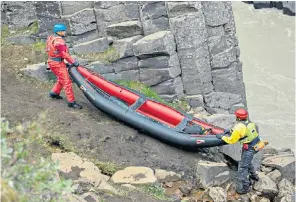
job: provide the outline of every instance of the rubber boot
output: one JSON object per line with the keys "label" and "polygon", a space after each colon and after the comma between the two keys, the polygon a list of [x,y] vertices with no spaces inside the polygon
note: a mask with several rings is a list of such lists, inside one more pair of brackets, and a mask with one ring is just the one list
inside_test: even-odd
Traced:
{"label": "rubber boot", "polygon": [[55,93],[51,92],[50,91],[49,97],[55,99],[63,99],[63,97]]}
{"label": "rubber boot", "polygon": [[82,106],[78,104],[75,102],[75,101],[70,103],[68,102],[67,106],[70,108],[78,109],[82,109]]}

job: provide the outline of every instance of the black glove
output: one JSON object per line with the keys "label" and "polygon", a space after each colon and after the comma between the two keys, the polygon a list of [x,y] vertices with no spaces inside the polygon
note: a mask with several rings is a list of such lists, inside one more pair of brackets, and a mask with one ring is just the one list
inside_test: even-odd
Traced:
{"label": "black glove", "polygon": [[72,67],[72,65],[68,63],[66,63],[66,66],[68,69]]}
{"label": "black glove", "polygon": [[225,135],[223,134],[216,134],[216,138],[221,139],[223,139],[221,138]]}
{"label": "black glove", "polygon": [[78,67],[80,65],[76,60],[72,65],[76,67]]}
{"label": "black glove", "polygon": [[226,134],[230,134],[231,133],[230,129],[225,129],[223,134],[225,135]]}

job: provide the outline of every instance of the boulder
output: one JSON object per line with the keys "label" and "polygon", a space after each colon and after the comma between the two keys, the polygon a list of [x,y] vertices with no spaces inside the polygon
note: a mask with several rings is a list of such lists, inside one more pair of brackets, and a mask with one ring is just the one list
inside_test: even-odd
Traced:
{"label": "boulder", "polygon": [[200,180],[202,186],[205,188],[212,186],[218,186],[228,181],[230,178],[229,168],[228,168],[227,164],[223,163],[212,162],[206,161],[199,161],[197,165],[196,173],[196,177]]}
{"label": "boulder", "polygon": [[173,54],[175,55],[167,56],[161,56],[157,57],[149,58],[145,60],[139,60],[140,76],[140,81],[150,86],[156,85],[162,82],[176,77],[181,74],[181,70],[180,68],[177,54]]}
{"label": "boulder", "polygon": [[225,190],[223,188],[219,187],[211,187],[207,190],[209,190],[209,195],[213,200],[214,202],[218,202],[227,201],[227,194]]}
{"label": "boulder", "polygon": [[26,68],[21,69],[20,71],[24,73],[23,74],[40,80],[43,81],[48,81],[50,78],[49,72],[46,71],[47,65],[44,64],[44,63],[41,63],[37,64],[27,65]]}
{"label": "boulder", "polygon": [[54,161],[58,161],[60,166],[59,168],[60,172],[60,175],[67,179],[73,179],[71,180],[81,179],[86,182],[89,183],[99,190],[106,190],[110,191],[114,193],[118,193],[117,192],[112,186],[107,183],[104,176],[101,172],[99,168],[95,166],[92,162],[87,161],[78,156],[75,153],[71,152],[69,153],[53,153],[51,159]]}
{"label": "boulder", "polygon": [[190,96],[186,96],[185,99],[192,108],[203,107],[204,107],[203,95],[188,95]]}
{"label": "boulder", "polygon": [[269,198],[271,198],[275,197],[278,193],[277,185],[267,176],[262,173],[259,173],[259,181],[255,182],[254,186],[254,190],[261,192],[263,196],[265,196]]}
{"label": "boulder", "polygon": [[280,198],[286,196],[291,196],[294,192],[295,194],[295,188],[293,184],[288,180],[286,179],[282,179],[278,185],[279,191],[278,197]]}
{"label": "boulder", "polygon": [[171,18],[175,17],[179,17],[183,15],[187,15],[189,13],[196,13],[200,11],[201,9],[201,2],[187,1],[179,2],[175,1],[171,2],[167,1],[166,4],[168,12],[169,17]]}
{"label": "boulder", "polygon": [[[27,27],[31,24],[36,21],[36,12],[34,4],[34,2],[28,2],[30,1],[25,2],[17,1],[10,1],[8,2],[2,2],[1,5],[1,13],[5,13],[5,18],[10,28],[16,29],[21,28]],[[3,9],[4,5],[7,8]]]}
{"label": "boulder", "polygon": [[115,72],[116,73],[129,70],[137,70],[138,68],[138,58],[136,57],[128,57],[126,58],[120,59],[114,62],[113,64]]}
{"label": "boulder", "polygon": [[128,21],[119,23],[115,24],[112,24],[106,27],[107,34],[113,37],[116,37],[120,39],[140,35],[142,34],[142,27],[140,22],[138,21]]}
{"label": "boulder", "polygon": [[219,147],[219,151],[225,155],[236,161],[241,161],[242,145],[239,143],[235,143],[237,144],[224,145]]}
{"label": "boulder", "polygon": [[270,202],[270,200],[268,198],[260,197],[259,196],[255,194],[256,195],[252,195],[250,199],[250,202]]}
{"label": "boulder", "polygon": [[160,95],[174,95],[173,97],[167,96],[169,97],[164,96],[166,97],[166,100],[170,100],[172,101],[174,97],[181,97],[183,94],[183,87],[181,77],[177,77],[163,82],[157,85],[150,87]]}
{"label": "boulder", "polygon": [[85,9],[72,15],[64,17],[62,17],[69,20],[69,22],[72,36],[73,35],[77,35],[85,33],[96,29],[97,28],[95,15],[94,14],[93,9]]}
{"label": "boulder", "polygon": [[125,183],[132,184],[148,184],[155,183],[157,180],[157,178],[155,177],[152,169],[147,167],[127,167],[123,170],[118,171],[111,177],[111,181],[116,184],[127,184]]}
{"label": "boulder", "polygon": [[148,56],[146,55],[172,55],[176,54],[176,49],[173,34],[169,31],[162,31],[146,36],[135,43],[134,43],[133,47],[135,56],[137,56],[141,58],[144,58]]}
{"label": "boulder", "polygon": [[145,3],[142,7],[140,14],[141,14],[141,19],[143,27],[144,35],[148,35],[159,31],[169,30],[169,18],[168,20],[165,4],[165,2],[153,2],[151,3]]}
{"label": "boulder", "polygon": [[239,54],[239,50],[238,47],[234,47],[232,48],[227,50],[223,52],[221,52],[213,56],[211,61],[211,65],[213,69],[218,68],[223,68],[227,67],[234,62],[236,62],[238,60],[237,58]]}
{"label": "boulder", "polygon": [[113,64],[105,64],[99,61],[92,63],[88,65],[87,64],[87,68],[88,68],[100,74],[112,73],[116,72],[114,71],[114,67]]}
{"label": "boulder", "polygon": [[11,44],[24,45],[35,43],[35,39],[28,35],[23,36],[25,35],[21,36],[15,36],[6,38],[6,41]]}
{"label": "boulder", "polygon": [[262,149],[262,150],[264,158],[265,158],[269,156],[273,156],[278,154],[278,153],[277,149],[269,146],[267,146]]}
{"label": "boulder", "polygon": [[201,11],[199,11],[195,13],[190,13],[186,15],[180,17],[170,18],[170,27],[175,37],[178,50],[199,47],[199,46],[207,41],[207,32],[205,24],[204,17]]}
{"label": "boulder", "polygon": [[219,114],[216,114],[212,115],[208,117],[207,117],[206,121],[211,124],[216,125],[216,126],[229,129],[235,124],[236,120],[235,116],[233,115]]}
{"label": "boulder", "polygon": [[116,40],[113,42],[113,46],[118,53],[120,58],[124,58],[127,57],[132,56],[134,55],[133,48],[133,43],[134,43],[143,37],[140,35],[138,36],[136,36],[122,39],[118,40]]}
{"label": "boulder", "polygon": [[264,159],[262,163],[265,166],[267,166],[275,168],[279,170],[283,176],[283,178],[289,179],[293,184],[295,181],[295,156],[292,154],[278,154],[280,155],[271,156]]}
{"label": "boulder", "polygon": [[266,174],[270,173],[273,169],[274,168],[268,167],[264,167],[266,166],[261,165],[260,170],[265,174]]}
{"label": "boulder", "polygon": [[279,183],[282,177],[281,173],[277,170],[275,170],[271,172],[266,175],[277,184]]}
{"label": "boulder", "polygon": [[180,180],[182,176],[181,175],[176,173],[172,171],[168,171],[161,169],[155,169],[155,176],[159,182],[172,182]]}
{"label": "boulder", "polygon": [[107,38],[105,37],[97,39],[90,41],[76,45],[73,47],[73,51],[77,54],[83,54],[94,53],[98,53],[103,52],[109,48],[109,44]]}
{"label": "boulder", "polygon": [[213,92],[204,96],[205,100],[206,106],[214,108],[220,108],[228,110],[235,104],[236,104],[240,103],[242,99],[241,95],[237,94],[228,93],[220,92]]}
{"label": "boulder", "polygon": [[204,16],[206,24],[213,27],[223,25],[227,23],[229,19],[226,17],[228,17],[227,14],[228,10],[226,9],[225,5],[222,1],[218,2],[213,1],[209,2],[210,1],[205,1],[201,3],[202,5],[202,9]]}
{"label": "boulder", "polygon": [[92,8],[94,7],[94,3],[91,1],[77,1],[73,2],[69,1],[61,1],[62,16],[63,15],[69,15],[79,11],[84,10],[82,9]]}
{"label": "boulder", "polygon": [[294,154],[294,152],[289,148],[281,148],[277,150],[277,153],[280,154]]}

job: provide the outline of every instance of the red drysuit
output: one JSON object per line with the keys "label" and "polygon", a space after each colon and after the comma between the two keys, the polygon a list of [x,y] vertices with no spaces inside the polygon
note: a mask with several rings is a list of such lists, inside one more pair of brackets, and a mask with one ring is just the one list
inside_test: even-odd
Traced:
{"label": "red drysuit", "polygon": [[72,65],[75,61],[70,55],[68,52],[68,48],[65,43],[65,41],[61,38],[63,37],[57,36],[52,35],[50,36],[49,36],[46,43],[46,47],[47,53],[49,57],[48,60],[48,64],[51,70],[57,77],[57,81],[54,86],[52,90],[52,92],[59,95],[62,89],[63,88],[64,88],[66,97],[67,97],[68,102],[74,102],[75,100],[73,91],[72,86],[72,82],[68,73],[66,65],[64,62],[64,59]]}

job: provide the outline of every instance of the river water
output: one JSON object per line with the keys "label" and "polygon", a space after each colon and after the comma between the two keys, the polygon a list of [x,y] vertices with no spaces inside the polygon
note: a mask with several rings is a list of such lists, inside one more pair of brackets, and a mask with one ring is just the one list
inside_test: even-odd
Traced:
{"label": "river water", "polygon": [[232,2],[233,10],[234,13],[238,39],[241,52],[240,59],[243,64],[243,76],[246,87],[247,101],[251,120],[259,125],[260,134],[263,138],[268,140],[272,146],[279,148],[292,148],[295,152],[295,17],[291,16],[283,15],[282,10],[272,9],[262,9],[254,10],[253,5],[240,2]]}

